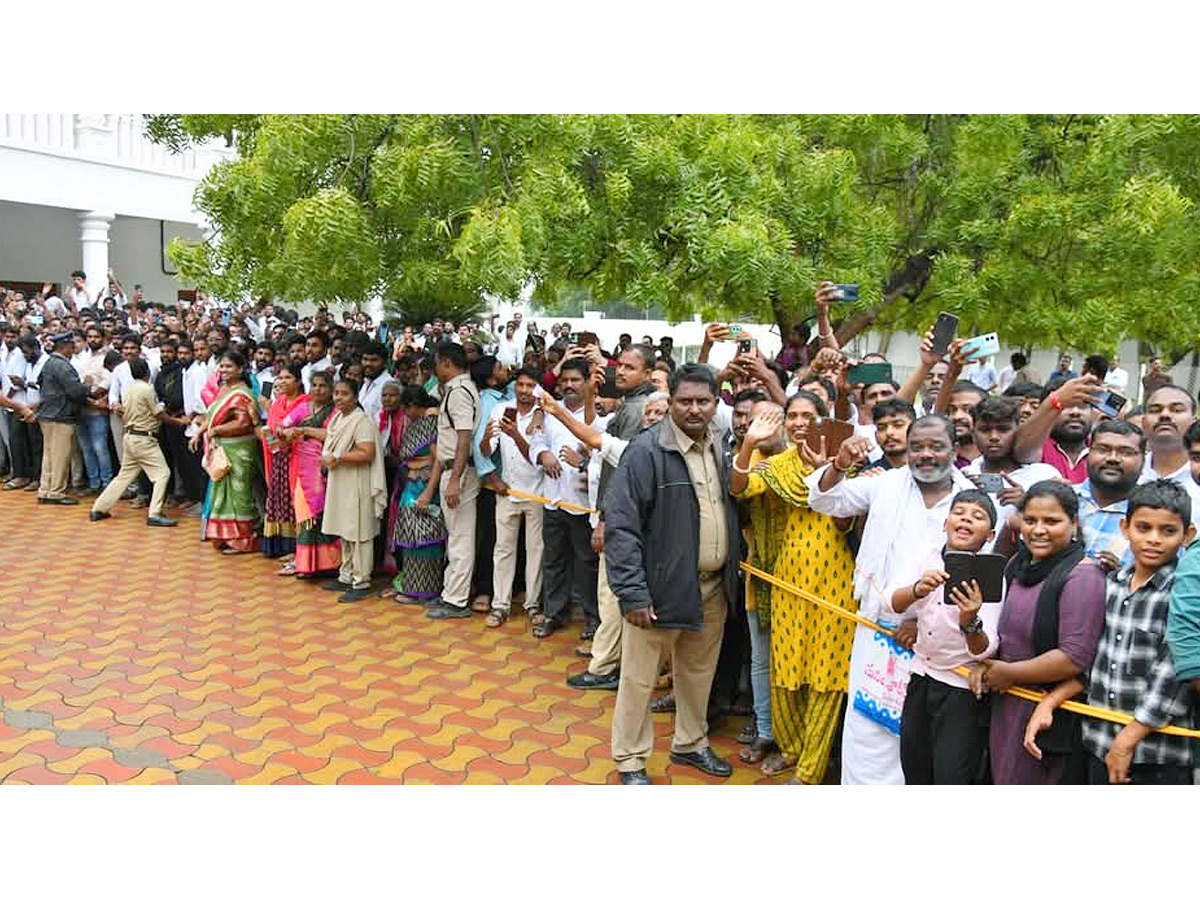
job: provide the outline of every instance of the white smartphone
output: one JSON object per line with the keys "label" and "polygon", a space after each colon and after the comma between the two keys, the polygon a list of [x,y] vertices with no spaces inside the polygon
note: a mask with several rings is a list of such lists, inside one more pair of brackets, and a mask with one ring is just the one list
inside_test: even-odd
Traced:
{"label": "white smartphone", "polygon": [[993,332],[969,339],[962,347],[963,358],[969,361],[973,361],[995,356],[999,354],[999,347],[998,334]]}

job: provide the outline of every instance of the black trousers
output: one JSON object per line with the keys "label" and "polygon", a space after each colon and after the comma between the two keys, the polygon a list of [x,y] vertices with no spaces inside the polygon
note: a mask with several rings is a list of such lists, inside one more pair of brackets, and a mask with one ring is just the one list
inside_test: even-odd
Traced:
{"label": "black trousers", "polygon": [[[163,422],[160,429],[160,443],[172,471],[171,495],[179,497],[184,497],[193,502],[201,502],[204,498],[207,486],[207,476],[202,467],[202,458],[199,452],[193,453],[189,449],[184,427]],[[175,483],[177,473],[179,484]]]}
{"label": "black trousers", "polygon": [[[1140,764],[1135,764],[1130,767],[1129,777],[1132,784],[1157,785],[1193,785],[1193,774],[1191,766]],[[1106,765],[1103,760],[1088,753],[1088,764],[1087,783],[1091,785],[1109,785],[1109,779]]]}
{"label": "black trousers", "polygon": [[13,478],[26,478],[36,481],[40,479],[42,465],[43,443],[40,425],[36,422],[28,423],[13,415],[10,420],[10,453],[12,457]]}
{"label": "black trousers", "polygon": [[482,595],[489,598],[493,597],[494,571],[494,554],[496,542],[495,520],[496,496],[494,491],[481,488],[477,501],[475,537],[475,563],[472,581],[472,597]]}
{"label": "black trousers", "polygon": [[969,690],[950,686],[928,676],[914,674],[910,679],[902,714],[900,754],[906,784],[974,784],[978,780],[987,743],[987,721],[988,705],[974,696]]}
{"label": "black trousers", "polygon": [[710,707],[716,707],[718,711],[727,709],[736,703],[740,695],[749,694],[749,637],[747,612],[745,606],[743,581],[739,579],[738,596],[731,605],[726,619],[709,703]]}
{"label": "black trousers", "polygon": [[598,556],[591,546],[592,529],[587,516],[549,508],[544,511],[543,528],[543,613],[561,624],[566,622],[571,597],[578,599],[583,607],[587,625],[593,628],[599,621],[597,594]]}

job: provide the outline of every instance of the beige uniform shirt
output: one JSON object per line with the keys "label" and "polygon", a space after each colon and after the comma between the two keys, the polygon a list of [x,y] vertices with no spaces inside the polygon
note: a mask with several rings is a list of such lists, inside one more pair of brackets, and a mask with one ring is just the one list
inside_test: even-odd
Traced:
{"label": "beige uniform shirt", "polygon": [[702,573],[719,571],[728,561],[728,536],[724,498],[726,488],[722,482],[716,456],[717,451],[706,433],[701,443],[689,438],[668,415],[666,423],[673,431],[688,468],[699,507],[699,533],[698,568]]}
{"label": "beige uniform shirt", "polygon": [[442,395],[443,399],[439,410],[438,423],[437,458],[444,463],[447,469],[454,461],[459,431],[470,431],[473,435],[479,423],[481,403],[477,389],[467,373],[463,373],[451,379],[443,386]]}
{"label": "beige uniform shirt", "polygon": [[147,381],[135,380],[123,391],[121,398],[125,430],[131,429],[156,435],[160,427],[158,412],[164,408],[157,398],[154,388]]}

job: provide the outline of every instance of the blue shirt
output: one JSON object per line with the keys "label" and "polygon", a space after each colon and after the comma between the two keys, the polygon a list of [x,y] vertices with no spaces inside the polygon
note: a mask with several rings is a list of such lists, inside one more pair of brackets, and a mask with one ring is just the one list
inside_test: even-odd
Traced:
{"label": "blue shirt", "polygon": [[488,474],[498,470],[494,457],[498,458],[498,448],[494,448],[493,457],[483,456],[481,445],[492,411],[502,402],[515,400],[515,378],[502,391],[495,388],[485,388],[480,392],[481,416],[472,441],[472,454],[478,476],[482,479]]}
{"label": "blue shirt", "polygon": [[1127,514],[1128,500],[1123,500],[1105,507],[1100,506],[1094,495],[1091,483],[1089,479],[1075,486],[1079,501],[1079,518],[1083,531],[1083,544],[1087,556],[1099,561],[1101,552],[1108,551],[1118,558],[1122,567],[1132,564],[1133,558],[1128,542],[1121,533],[1120,524]]}

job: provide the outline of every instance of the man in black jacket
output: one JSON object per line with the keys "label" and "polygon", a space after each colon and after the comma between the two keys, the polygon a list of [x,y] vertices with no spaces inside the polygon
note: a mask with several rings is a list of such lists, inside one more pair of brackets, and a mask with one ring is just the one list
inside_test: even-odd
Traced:
{"label": "man in black jacket", "polygon": [[722,778],[732,773],[729,764],[714,755],[708,745],[706,711],[729,601],[736,591],[739,557],[738,522],[718,430],[711,425],[717,403],[717,384],[708,366],[687,363],[672,374],[669,418],[635,438],[625,451],[606,500],[606,566],[610,586],[617,597],[626,623],[622,636],[621,671],[612,729],[612,753],[624,784],[650,784],[645,765],[654,745],[649,700],[664,656],[671,654],[677,712],[670,759]]}
{"label": "man in black jacket", "polygon": [[81,382],[77,372],[69,362],[74,350],[74,333],[68,331],[55,334],[51,337],[53,351],[43,367],[40,377],[41,402],[37,411],[43,438],[43,455],[41,480],[38,492],[38,503],[64,505],[76,505],[78,500],[67,495],[71,457],[77,419],[90,392],[89,388]]}

